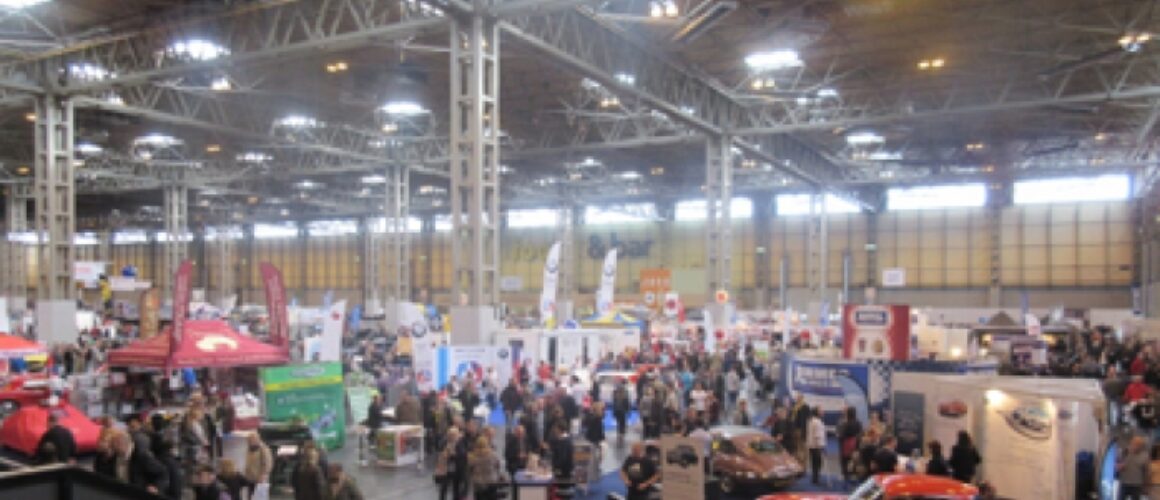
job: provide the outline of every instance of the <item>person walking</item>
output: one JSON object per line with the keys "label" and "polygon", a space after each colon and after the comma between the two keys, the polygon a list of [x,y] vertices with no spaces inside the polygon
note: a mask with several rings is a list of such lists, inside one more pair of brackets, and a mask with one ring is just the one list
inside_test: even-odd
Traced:
{"label": "person walking", "polygon": [[353,477],[345,473],[340,464],[330,464],[328,473],[329,489],[329,500],[362,500],[364,498]]}
{"label": "person walking", "polygon": [[969,434],[965,431],[959,431],[956,443],[952,448],[949,463],[952,473],[953,478],[962,482],[968,483],[972,482],[976,474],[977,468],[981,461],[981,457],[977,450],[973,444]]}
{"label": "person walking", "polygon": [[814,407],[807,428],[807,437],[806,441],[809,451],[810,461],[812,473],[812,483],[816,485],[820,482],[819,477],[823,462],[823,454],[826,444],[825,426],[821,418],[821,411],[820,407]]}
{"label": "person walking", "polygon": [[256,432],[252,432],[247,438],[247,444],[246,455],[243,470],[243,474],[246,479],[251,485],[251,493],[256,485],[269,483],[274,461],[271,450],[261,439],[260,435]]}
{"label": "person walking", "polygon": [[808,454],[808,445],[806,441],[809,419],[810,421],[810,408],[805,402],[803,395],[798,394],[789,412],[793,433],[793,439],[798,444],[796,457],[800,463],[805,464]]}
{"label": "person walking", "polygon": [[42,464],[59,463],[75,463],[76,441],[71,431],[60,424],[56,415],[51,413],[47,418],[48,429],[42,437],[37,448],[38,462]]}
{"label": "person walking", "polygon": [[293,471],[291,482],[294,492],[294,500],[327,500],[327,485],[322,468],[319,464],[320,456],[317,450],[311,449],[306,451],[303,455],[303,459]]}
{"label": "person walking", "polygon": [[500,394],[500,402],[503,408],[505,419],[505,430],[510,430],[516,423],[518,411],[521,411],[523,399],[518,388],[516,379],[514,376]]}
{"label": "person walking", "polygon": [[486,438],[481,437],[476,442],[468,460],[474,500],[498,500],[499,485],[506,483],[498,454],[491,446]]}
{"label": "person walking", "polygon": [[1144,491],[1151,472],[1150,468],[1151,462],[1146,446],[1146,439],[1142,436],[1136,436],[1131,439],[1126,453],[1117,461],[1116,470],[1119,481],[1122,500],[1144,500]]}
{"label": "person walking", "polygon": [[863,431],[861,422],[858,420],[855,408],[851,407],[847,407],[844,418],[838,428],[839,453],[842,477],[848,479],[853,475],[851,464],[859,448],[860,439]]}
{"label": "person walking", "polygon": [[943,454],[941,443],[937,440],[932,440],[928,445],[929,454],[930,456],[926,466],[925,473],[929,475],[944,476],[950,476],[950,468]]}
{"label": "person walking", "polygon": [[626,424],[628,415],[631,410],[631,400],[628,393],[625,379],[620,379],[613,393],[613,414],[617,425],[618,443],[623,443],[626,430]]}
{"label": "person walking", "polygon": [[526,468],[529,452],[525,430],[522,425],[516,425],[506,437],[504,451],[505,466],[509,476],[514,478],[517,472]]}
{"label": "person walking", "polygon": [[457,452],[460,446],[460,432],[458,428],[452,426],[448,431],[443,449],[436,456],[434,472],[435,483],[439,484],[439,500],[446,500],[449,489],[451,500],[458,500],[461,496],[462,484],[460,472],[457,468]]}

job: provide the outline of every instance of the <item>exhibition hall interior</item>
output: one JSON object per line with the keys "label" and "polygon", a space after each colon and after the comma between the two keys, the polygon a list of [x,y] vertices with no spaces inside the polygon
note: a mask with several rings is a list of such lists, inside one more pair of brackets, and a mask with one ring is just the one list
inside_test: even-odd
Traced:
{"label": "exhibition hall interior", "polygon": [[423,500],[1159,499],[1160,488],[1160,66],[1160,1],[1141,0],[0,0],[0,498],[188,500]]}

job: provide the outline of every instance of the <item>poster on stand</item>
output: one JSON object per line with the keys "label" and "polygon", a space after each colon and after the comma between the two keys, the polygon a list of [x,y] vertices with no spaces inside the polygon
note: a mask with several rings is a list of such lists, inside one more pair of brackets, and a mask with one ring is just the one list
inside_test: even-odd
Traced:
{"label": "poster on stand", "polygon": [[435,362],[435,348],[428,339],[421,339],[412,342],[412,361],[417,387],[419,391],[423,392],[436,389],[434,376],[436,367]]}
{"label": "poster on stand", "polygon": [[754,340],[751,344],[754,352],[754,356],[757,361],[761,363],[766,363],[770,358],[770,342],[767,340]]}
{"label": "poster on stand", "polygon": [[985,469],[986,480],[994,485],[1006,498],[1060,498],[1059,475],[1065,468],[1056,421],[1057,413],[1053,403],[1049,400],[989,390],[983,416],[983,442],[978,446]]}
{"label": "poster on stand", "polygon": [[847,304],[843,311],[843,358],[850,359],[904,361],[910,359],[910,307],[905,305],[863,305]]}
{"label": "poster on stand", "polygon": [[437,361],[436,381],[439,387],[446,385],[451,376],[455,376],[460,382],[470,378],[479,382],[483,377],[488,367],[496,366],[495,349],[490,346],[445,346],[438,348]]}
{"label": "poster on stand", "polygon": [[933,404],[929,405],[925,413],[931,434],[930,439],[939,441],[947,451],[956,442],[958,433],[962,431],[970,432],[973,427],[975,415],[964,394],[937,394],[934,398]]}
{"label": "poster on stand", "polygon": [[323,320],[322,327],[319,353],[320,361],[332,361],[336,362],[341,361],[341,348],[345,314],[346,308],[346,301],[342,300],[332,304]]}
{"label": "poster on stand", "polygon": [[661,471],[663,479],[663,500],[702,500],[705,495],[705,470],[704,463],[705,457],[704,442],[695,438],[672,436],[665,435],[661,440]]}
{"label": "poster on stand", "polygon": [[893,398],[893,424],[894,432],[897,438],[897,453],[904,455],[910,455],[914,449],[924,453],[924,415],[925,395],[921,393],[905,391],[895,391]]}
{"label": "poster on stand", "polygon": [[399,466],[415,464],[419,462],[422,453],[424,430],[422,426],[412,425],[397,425],[383,427],[376,435],[376,446],[375,451],[378,459],[387,465],[394,466]]}
{"label": "poster on stand", "polygon": [[784,385],[785,391],[791,394],[801,394],[809,406],[822,408],[823,420],[829,425],[835,425],[847,407],[855,408],[859,420],[864,422],[869,421],[870,412],[885,409],[889,399],[888,389],[889,385],[882,371],[870,369],[869,365],[838,360],[803,359],[791,356],[788,362],[783,362],[783,380],[787,381]]}
{"label": "poster on stand", "polygon": [[350,413],[349,412],[350,422],[356,425],[360,425],[367,420],[369,406],[372,400],[375,391],[368,387],[348,387],[346,390]]}
{"label": "poster on stand", "polygon": [[309,427],[314,438],[329,450],[341,447],[345,441],[345,420],[343,416],[345,401],[342,367],[339,362],[321,363],[260,368],[260,378],[264,389],[267,420],[273,422],[300,421]]}

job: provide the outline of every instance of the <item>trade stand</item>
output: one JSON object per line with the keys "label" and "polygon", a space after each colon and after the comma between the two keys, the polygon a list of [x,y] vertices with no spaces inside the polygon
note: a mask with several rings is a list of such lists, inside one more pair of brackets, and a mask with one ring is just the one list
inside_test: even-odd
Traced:
{"label": "trade stand", "polygon": [[967,431],[973,438],[982,456],[981,477],[1008,498],[1046,498],[1069,500],[1076,498],[1076,483],[1091,484],[1095,483],[1097,458],[1107,443],[1103,393],[1097,381],[1086,379],[1059,379],[987,376],[961,376],[900,373],[893,376],[892,387],[896,432],[900,438],[921,443],[934,439],[941,442],[945,450],[952,446],[959,431]]}

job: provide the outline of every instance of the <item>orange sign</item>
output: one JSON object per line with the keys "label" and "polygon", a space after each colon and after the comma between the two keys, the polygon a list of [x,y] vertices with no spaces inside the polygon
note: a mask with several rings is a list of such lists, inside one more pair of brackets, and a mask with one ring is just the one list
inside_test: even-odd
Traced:
{"label": "orange sign", "polygon": [[663,304],[665,294],[671,290],[671,269],[642,269],[640,272],[640,288],[645,304],[650,307],[655,308],[660,308]]}

